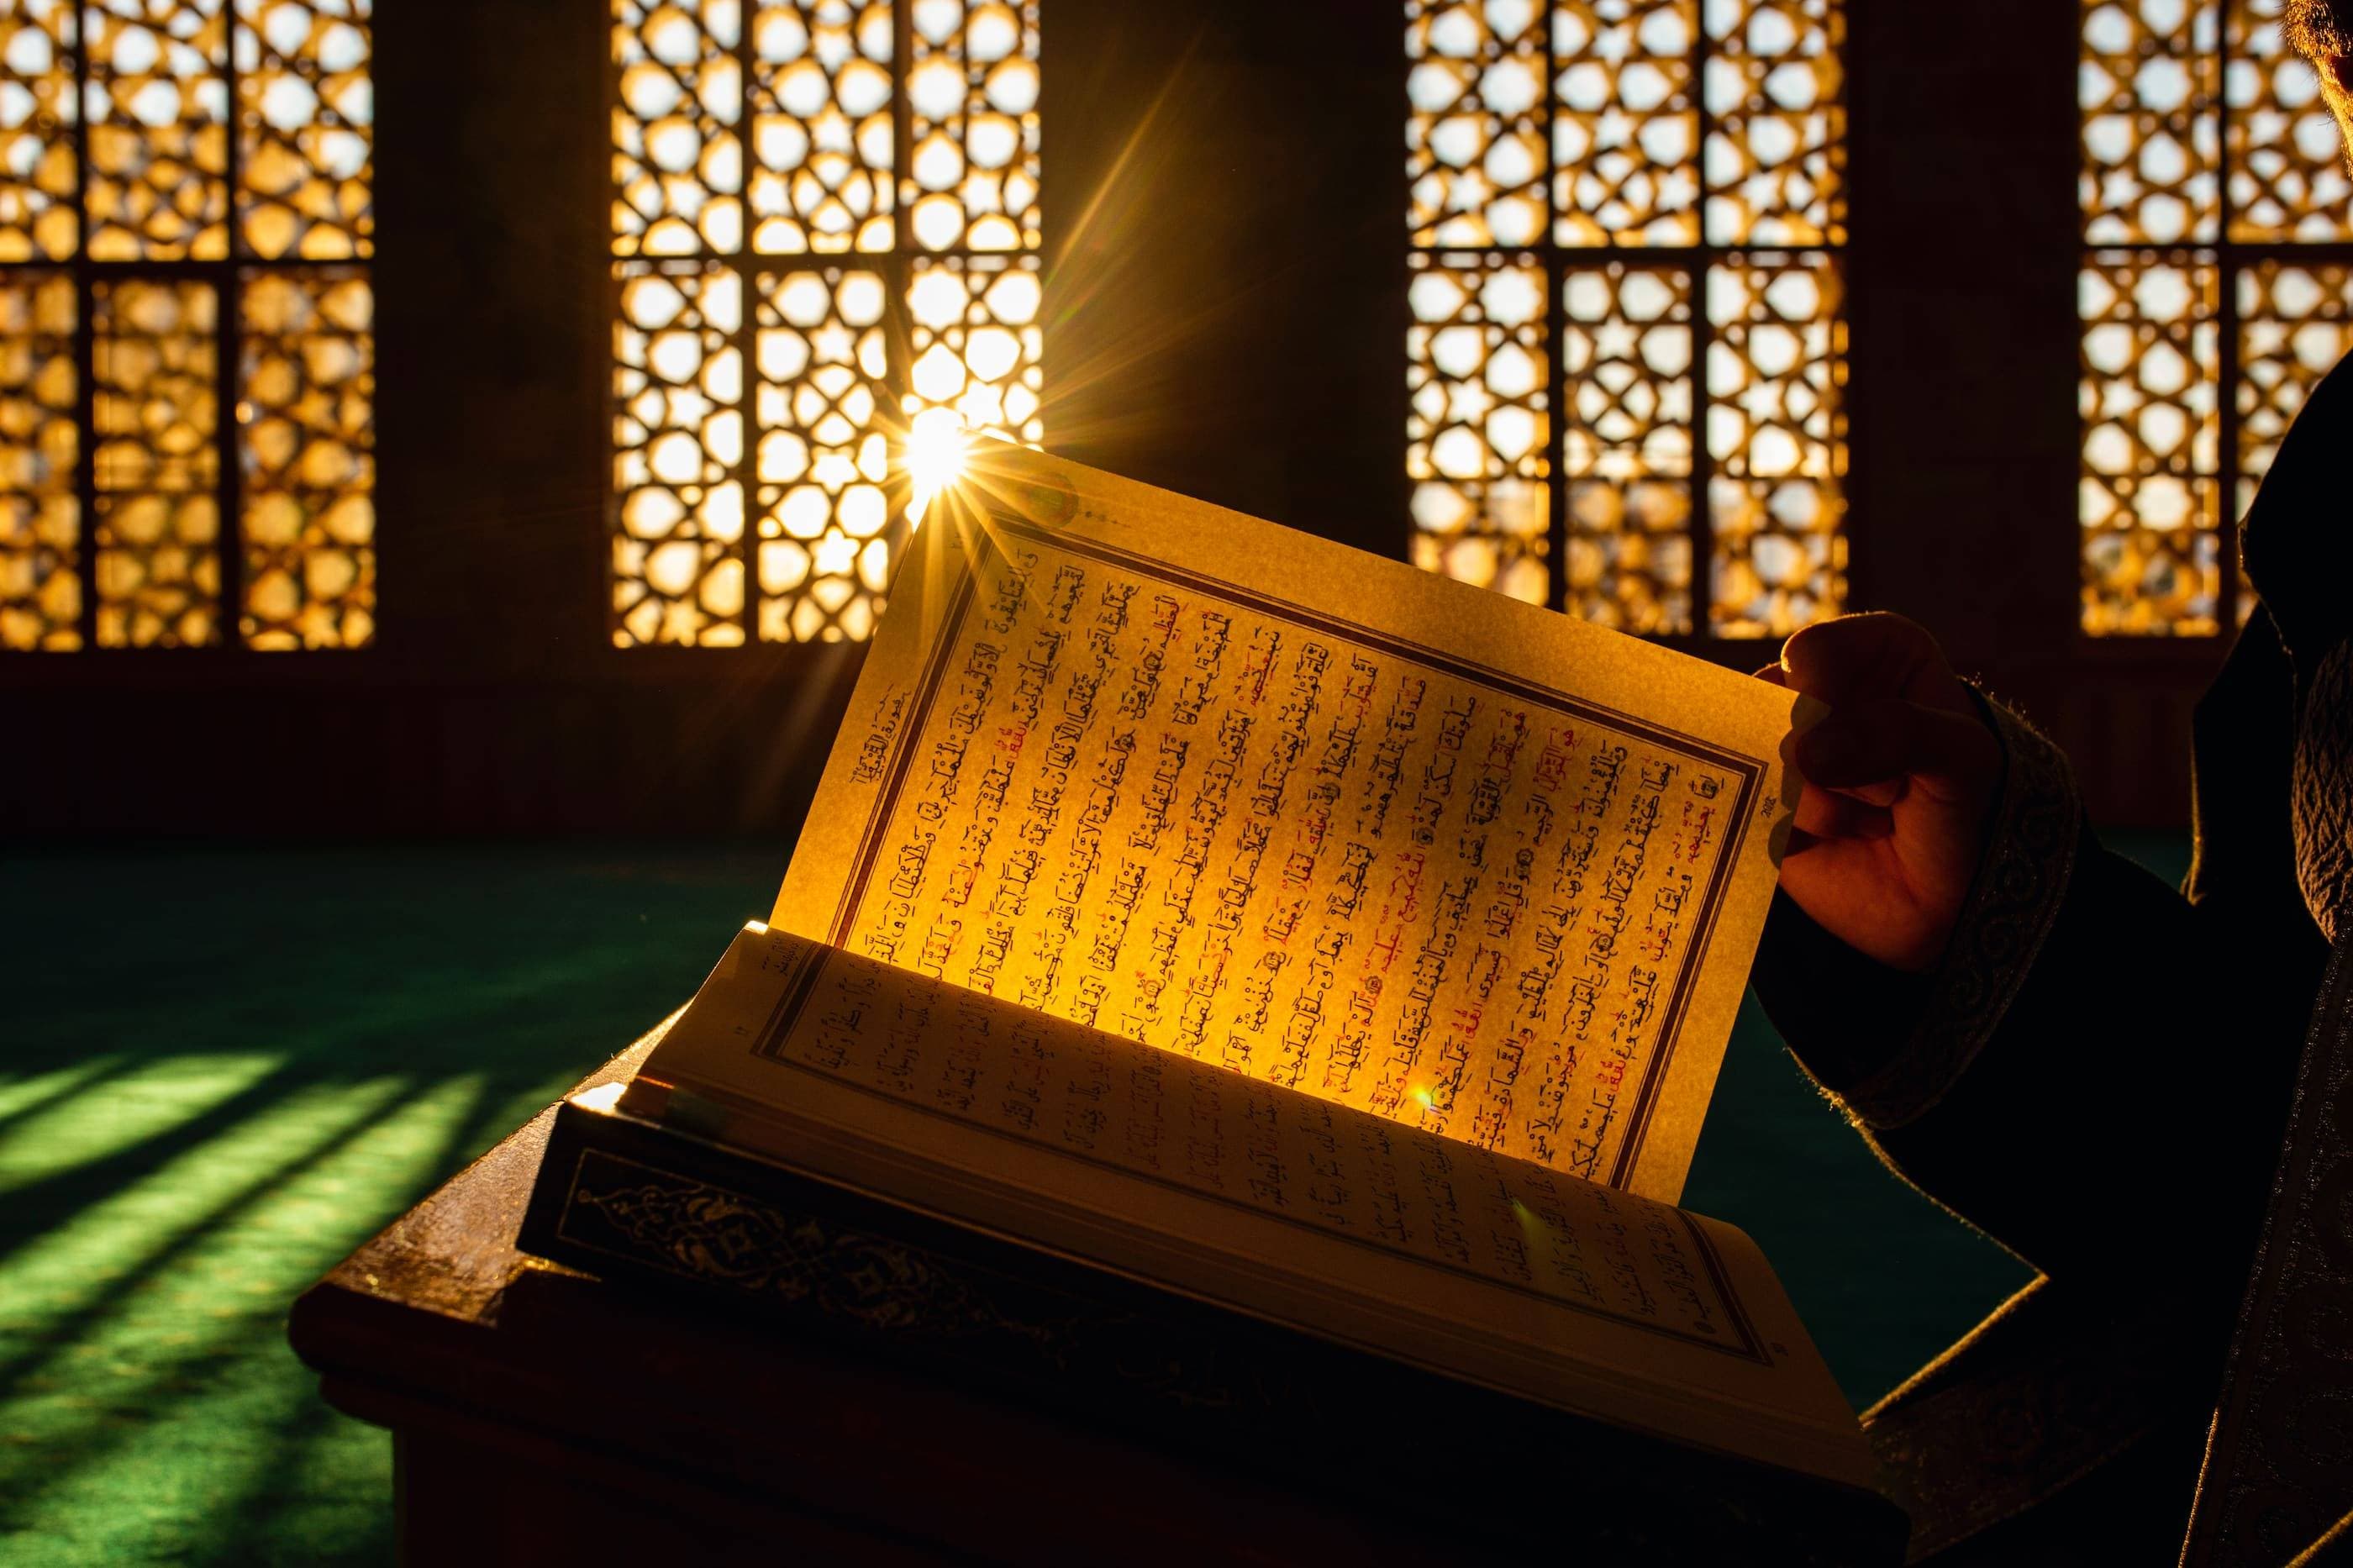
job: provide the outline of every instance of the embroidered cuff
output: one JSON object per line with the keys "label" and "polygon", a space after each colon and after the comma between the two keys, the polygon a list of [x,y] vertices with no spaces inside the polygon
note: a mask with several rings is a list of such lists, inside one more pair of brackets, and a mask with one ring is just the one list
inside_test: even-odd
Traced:
{"label": "embroidered cuff", "polygon": [[1915,1035],[1883,1067],[1842,1088],[1841,1097],[1866,1126],[1882,1131],[1901,1128],[1931,1110],[1960,1078],[2001,1021],[2050,930],[2069,883],[2081,832],[2083,809],[2065,754],[2021,718],[1973,689],[2004,748],[2005,766],[2000,794],[1989,825],[1987,851],[1930,988],[1926,1007]]}

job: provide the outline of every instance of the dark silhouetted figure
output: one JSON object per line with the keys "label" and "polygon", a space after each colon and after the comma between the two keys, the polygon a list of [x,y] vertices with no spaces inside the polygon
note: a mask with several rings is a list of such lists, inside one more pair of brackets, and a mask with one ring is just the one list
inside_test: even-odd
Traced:
{"label": "dark silhouetted figure", "polygon": [[[2340,363],[2302,409],[2243,525],[2242,554],[2259,602],[2197,715],[2194,743],[2196,859],[2179,893],[2104,848],[2085,823],[2065,757],[2014,714],[1956,678],[1926,631],[1892,615],[1850,616],[1800,631],[1764,675],[1832,705],[1796,752],[1808,782],[1757,974],[1760,994],[1794,1050],[1897,1172],[2026,1258],[2042,1276],[1870,1414],[1868,1429],[1915,1518],[1915,1554],[1940,1563],[2261,1563],[2353,1559],[2353,367]],[[2353,0],[2290,0],[2286,35],[2316,67],[2341,128],[2353,135]]]}

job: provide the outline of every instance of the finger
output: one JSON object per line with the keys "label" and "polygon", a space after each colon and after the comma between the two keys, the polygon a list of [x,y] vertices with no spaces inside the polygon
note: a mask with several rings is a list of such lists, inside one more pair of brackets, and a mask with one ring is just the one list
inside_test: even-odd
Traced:
{"label": "finger", "polygon": [[1910,786],[1909,775],[1900,775],[1891,779],[1848,786],[1837,792],[1870,806],[1882,809],[1891,808],[1904,798]]}
{"label": "finger", "polygon": [[1799,629],[1785,642],[1780,663],[1787,675],[1784,684],[1833,707],[1868,698],[1927,695],[1911,688],[1936,684],[1921,679],[1947,673],[1942,652],[1926,628],[1900,616],[1876,612],[1842,616]]}
{"label": "finger", "polygon": [[[1835,863],[1850,856],[1863,840],[1852,837],[1816,836],[1792,824],[1783,848],[1783,871],[1786,887],[1789,861],[1810,851],[1820,852],[1824,860],[1819,865],[1810,862],[1801,878],[1818,874],[1835,879],[1841,875]],[[1889,834],[1880,837],[1892,837],[1892,826]]]}
{"label": "finger", "polygon": [[1792,820],[1795,827],[1818,839],[1873,840],[1891,836],[1894,822],[1887,809],[1828,790],[1810,787],[1802,791]]}
{"label": "finger", "polygon": [[1788,687],[1786,673],[1778,663],[1759,668],[1752,672],[1755,679],[1778,686]]}
{"label": "finger", "polygon": [[2000,744],[1978,719],[1903,700],[1883,699],[1852,704],[1833,712],[1796,738],[1795,761],[1807,784],[1831,789],[1855,789],[1905,777],[1944,793],[1989,789],[2000,769]]}

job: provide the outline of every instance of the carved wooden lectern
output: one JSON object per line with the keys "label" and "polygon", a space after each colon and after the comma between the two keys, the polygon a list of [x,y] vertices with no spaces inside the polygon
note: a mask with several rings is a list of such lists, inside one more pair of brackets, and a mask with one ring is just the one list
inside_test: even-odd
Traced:
{"label": "carved wooden lectern", "polygon": [[[1452,1557],[1444,1517],[1423,1518],[1407,1495],[1375,1518],[1280,1489],[1280,1454],[1235,1455],[1231,1469],[1155,1450],[1017,1405],[997,1404],[758,1322],[623,1289],[520,1255],[513,1247],[553,1111],[528,1123],[353,1254],[295,1305],[290,1337],[334,1406],[394,1432],[398,1540],[404,1563],[604,1562],[640,1553],[669,1562],[756,1551],[759,1560],[895,1563],[1436,1562]],[[660,1035],[655,1030],[581,1087],[627,1077]]]}

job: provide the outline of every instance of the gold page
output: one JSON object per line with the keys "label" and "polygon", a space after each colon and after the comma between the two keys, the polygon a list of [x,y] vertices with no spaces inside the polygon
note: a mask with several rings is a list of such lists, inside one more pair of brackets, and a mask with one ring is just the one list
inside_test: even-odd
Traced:
{"label": "gold page", "polygon": [[756,926],[745,930],[641,1073],[632,1107],[854,1186],[1514,1393],[1686,1440],[1866,1484],[1870,1470],[1852,1415],[1762,1260],[1740,1233],[1659,1205],[987,998],[952,984]]}
{"label": "gold page", "polygon": [[1320,540],[1034,453],[992,447],[933,512],[900,572],[772,919],[811,938],[1506,1155],[1671,1203],[1679,1194],[1768,901],[1793,784],[1778,756],[1794,700],[1786,691],[1673,652]]}

